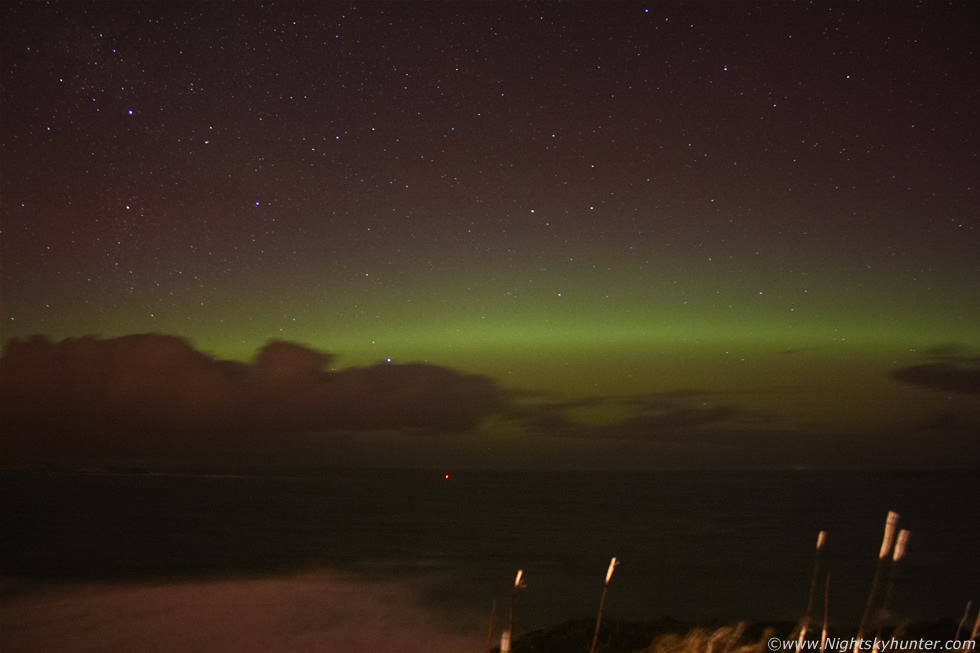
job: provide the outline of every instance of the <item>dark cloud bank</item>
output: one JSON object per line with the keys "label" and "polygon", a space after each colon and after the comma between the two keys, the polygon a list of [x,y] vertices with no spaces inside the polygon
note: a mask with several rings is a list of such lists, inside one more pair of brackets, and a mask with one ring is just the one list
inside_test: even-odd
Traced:
{"label": "dark cloud bank", "polygon": [[[156,333],[109,338],[83,337],[55,342],[40,336],[9,342],[0,363],[0,457],[7,463],[55,459],[72,464],[114,462],[146,465],[175,460],[215,466],[333,465],[539,467],[686,467],[705,468],[815,466],[958,466],[978,452],[974,419],[955,414],[941,415],[899,433],[850,435],[773,430],[770,416],[749,414],[730,397],[694,389],[625,397],[592,397],[566,401],[510,394],[488,378],[430,364],[388,364],[330,370],[333,355],[285,341],[270,341],[249,364],[220,360],[203,353],[181,338]],[[932,391],[977,392],[977,361],[960,356],[892,372],[894,380]],[[627,415],[614,423],[584,424],[572,418],[577,409],[615,404],[626,408]],[[478,428],[488,420],[496,420],[499,431]]]}
{"label": "dark cloud bank", "polygon": [[346,431],[418,429],[436,433],[471,430],[487,415],[501,411],[506,402],[502,392],[487,378],[426,364],[385,365],[330,371],[326,370],[333,356],[290,342],[270,341],[250,364],[218,360],[199,352],[183,339],[166,335],[148,334],[106,339],[87,337],[54,343],[42,337],[10,342],[3,357],[0,390],[3,422],[13,427],[60,431]]}
{"label": "dark cloud bank", "polygon": [[913,366],[897,370],[891,374],[892,378],[900,382],[940,391],[976,395],[980,395],[980,358],[951,361],[940,361]]}
{"label": "dark cloud bank", "polygon": [[17,466],[39,464],[78,467],[124,466],[226,470],[336,466],[430,466],[440,464],[431,454],[473,438],[437,437],[474,431],[486,417],[507,411],[507,395],[490,379],[428,364],[387,364],[331,370],[332,355],[290,342],[270,341],[249,364],[217,359],[199,351],[182,338],[157,334],[139,334],[107,339],[84,337],[55,342],[40,336],[9,342],[0,363],[0,464]]}

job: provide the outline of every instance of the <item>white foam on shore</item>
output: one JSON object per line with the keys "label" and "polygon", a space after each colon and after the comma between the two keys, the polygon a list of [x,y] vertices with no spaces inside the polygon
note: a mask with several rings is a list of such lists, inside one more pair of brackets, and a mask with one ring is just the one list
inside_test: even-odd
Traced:
{"label": "white foam on shore", "polygon": [[418,592],[409,585],[388,582],[360,581],[325,572],[267,579],[206,581],[165,584],[94,584],[29,586],[5,582],[0,597],[0,650],[9,651],[199,651],[315,651],[347,653],[377,653],[384,651],[443,653],[482,649],[486,639],[476,632],[476,623],[456,624],[421,603]]}

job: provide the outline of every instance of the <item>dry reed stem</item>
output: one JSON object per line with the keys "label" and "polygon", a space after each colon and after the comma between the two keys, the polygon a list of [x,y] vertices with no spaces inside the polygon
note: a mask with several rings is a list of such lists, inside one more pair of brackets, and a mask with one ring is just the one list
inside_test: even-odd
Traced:
{"label": "dry reed stem", "polygon": [[797,650],[802,650],[802,643],[805,638],[809,628],[814,603],[817,590],[820,568],[822,549],[826,541],[827,531],[819,531],[816,544],[816,550],[814,567],[811,582],[806,610],[800,626]]}
{"label": "dry reed stem", "polygon": [[969,616],[972,606],[972,600],[968,600],[962,617],[958,624],[958,625],[954,639],[954,641],[958,641],[963,628],[965,625]]}
{"label": "dry reed stem", "polygon": [[825,653],[825,649],[827,641],[828,631],[829,599],[830,577],[830,572],[828,571],[826,575],[824,597],[824,602],[823,621],[821,635],[820,653]]}
{"label": "dry reed stem", "polygon": [[[508,640],[508,645],[509,647],[511,637],[513,636],[515,619],[514,620],[516,598],[518,591],[526,586],[523,582],[523,569],[519,569],[516,575],[511,596],[509,615]],[[503,648],[501,648],[501,653],[503,653]],[[502,642],[501,646],[503,646],[503,638]]]}
{"label": "dry reed stem", "polygon": [[600,601],[594,634],[590,649],[590,653],[594,653],[597,643],[604,605],[608,590],[609,583],[616,567],[619,563],[614,555],[611,559],[607,572]]}
{"label": "dry reed stem", "polygon": [[886,621],[890,618],[889,608],[894,590],[894,585],[897,574],[898,564],[904,556],[910,535],[910,531],[904,529],[899,531],[892,559],[892,564],[889,570],[889,576],[886,590],[884,594],[881,606],[876,617],[877,625],[877,633],[880,635],[882,627]]}
{"label": "dry reed stem", "polygon": [[496,625],[496,609],[497,603],[494,598],[492,605],[492,608],[489,623],[485,652],[490,653],[492,644],[493,633]]}
{"label": "dry reed stem", "polygon": [[878,591],[882,570],[887,565],[888,557],[893,545],[895,534],[895,529],[900,515],[893,511],[889,511],[886,520],[886,525],[873,579],[871,589],[855,640],[855,646],[852,653],[860,653],[864,630],[868,623]]}
{"label": "dry reed stem", "polygon": [[501,636],[499,651],[499,653],[510,653],[511,647],[511,631],[504,631]]}

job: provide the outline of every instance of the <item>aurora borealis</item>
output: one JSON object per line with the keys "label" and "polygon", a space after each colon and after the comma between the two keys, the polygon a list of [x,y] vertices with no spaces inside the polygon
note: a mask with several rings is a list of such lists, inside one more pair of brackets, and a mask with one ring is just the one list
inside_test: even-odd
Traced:
{"label": "aurora borealis", "polygon": [[534,465],[725,465],[960,466],[977,453],[980,315],[977,16],[970,2],[260,3],[8,2],[1,10],[3,64],[0,327],[3,340],[173,334],[215,358],[248,363],[270,339],[331,353],[330,370],[383,364],[424,363],[490,379],[506,404],[460,441],[378,435],[370,454],[383,462],[407,456],[411,463],[497,465],[524,454]]}

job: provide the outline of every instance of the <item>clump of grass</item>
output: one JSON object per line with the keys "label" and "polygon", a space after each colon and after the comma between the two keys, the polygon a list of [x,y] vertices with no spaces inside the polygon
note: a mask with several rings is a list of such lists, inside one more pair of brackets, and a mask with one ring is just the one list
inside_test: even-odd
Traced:
{"label": "clump of grass", "polygon": [[724,626],[713,630],[701,627],[693,628],[683,634],[669,633],[658,636],[649,646],[637,653],[761,653],[767,650],[766,643],[775,631],[769,629],[765,630],[757,642],[742,642],[746,628],[744,621],[734,626]]}

